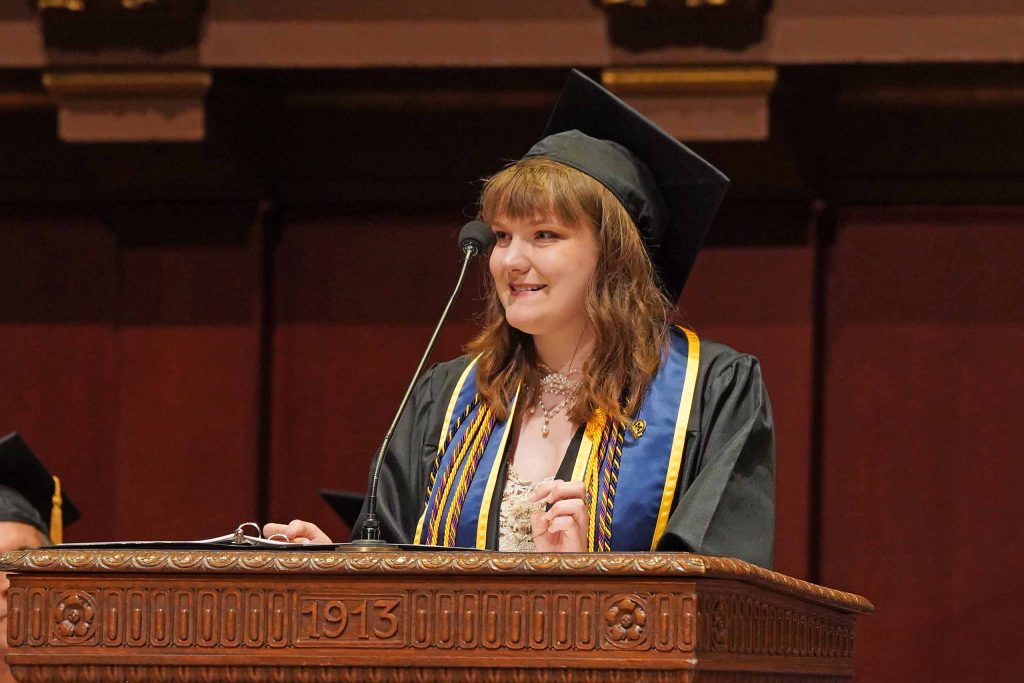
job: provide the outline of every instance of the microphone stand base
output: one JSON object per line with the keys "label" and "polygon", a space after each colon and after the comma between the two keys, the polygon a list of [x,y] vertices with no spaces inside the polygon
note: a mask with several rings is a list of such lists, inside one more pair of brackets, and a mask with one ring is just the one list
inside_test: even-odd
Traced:
{"label": "microphone stand base", "polygon": [[379,539],[356,539],[346,545],[346,550],[354,550],[358,552],[368,552],[392,549],[397,550],[401,549],[391,544]]}

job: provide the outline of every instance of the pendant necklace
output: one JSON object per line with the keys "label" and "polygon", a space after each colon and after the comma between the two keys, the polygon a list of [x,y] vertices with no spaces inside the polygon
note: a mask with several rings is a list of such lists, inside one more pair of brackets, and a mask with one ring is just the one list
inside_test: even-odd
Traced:
{"label": "pendant necklace", "polygon": [[[541,364],[538,368],[546,374],[539,381],[540,388],[537,404],[542,411],[543,419],[541,430],[542,437],[548,438],[550,421],[559,412],[571,410],[578,396],[581,382],[579,378],[572,379],[573,375],[579,375],[579,369],[572,369],[567,373],[556,372],[546,365]],[[564,397],[562,401],[552,408],[548,408],[544,403],[543,396],[545,392]],[[531,415],[535,414],[537,406],[532,406],[529,411]]]}

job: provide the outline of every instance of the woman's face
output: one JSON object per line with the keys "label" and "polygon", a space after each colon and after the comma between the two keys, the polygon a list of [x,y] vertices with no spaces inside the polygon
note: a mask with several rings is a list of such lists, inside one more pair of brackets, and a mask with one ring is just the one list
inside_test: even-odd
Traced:
{"label": "woman's face", "polygon": [[518,220],[505,217],[493,221],[492,228],[497,239],[490,256],[490,271],[509,324],[522,332],[533,335],[580,332],[586,324],[585,301],[598,262],[599,252],[594,228],[587,224],[565,224],[552,215],[526,220]]}

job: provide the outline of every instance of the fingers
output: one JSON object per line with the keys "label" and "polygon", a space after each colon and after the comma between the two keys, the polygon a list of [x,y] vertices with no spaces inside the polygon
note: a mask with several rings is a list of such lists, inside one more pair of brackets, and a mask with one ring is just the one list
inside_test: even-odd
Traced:
{"label": "fingers", "polygon": [[567,545],[574,545],[581,537],[580,530],[571,517],[566,516],[557,518],[551,522],[548,528],[549,533],[562,532],[566,537]]}
{"label": "fingers", "polygon": [[547,482],[543,482],[536,487],[530,498],[531,502],[542,501],[553,503],[560,500],[576,498],[583,500],[585,497],[585,487],[583,482],[575,481],[570,481],[555,480]]}
{"label": "fingers", "polygon": [[560,516],[551,521],[541,520],[538,528],[546,529],[543,533],[536,533],[536,527],[534,540],[537,550],[543,552],[582,552],[586,550],[583,531],[577,526],[574,519],[570,516]]}
{"label": "fingers", "polygon": [[331,539],[314,524],[301,520],[296,519],[287,524],[269,523],[264,526],[263,531],[264,537],[269,538],[275,535],[283,535],[289,542],[300,543],[331,544]]}
{"label": "fingers", "polygon": [[267,523],[263,528],[262,533],[265,538],[268,538],[273,535],[278,534],[284,534],[288,525],[276,523]]}
{"label": "fingers", "polygon": [[555,480],[551,481],[546,481],[539,484],[535,487],[529,498],[530,502],[535,502],[545,500],[550,493],[559,483],[565,483],[560,480]]}
{"label": "fingers", "polygon": [[589,512],[585,503],[586,489],[582,482],[572,481],[552,480],[538,485],[530,497],[531,502],[542,501],[549,504],[548,509],[531,514],[531,522],[534,539],[538,549],[544,551],[582,551],[586,549],[584,541],[589,527]]}
{"label": "fingers", "polygon": [[585,529],[589,526],[588,521],[588,512],[582,499],[576,498],[557,500],[544,515],[552,523],[556,520],[564,517],[569,519],[580,529]]}
{"label": "fingers", "polygon": [[544,510],[532,513],[531,520],[532,530],[534,538],[544,535],[548,531],[551,521]]}
{"label": "fingers", "polygon": [[580,552],[586,550],[585,539],[589,525],[589,515],[583,500],[579,498],[566,498],[555,502],[547,511],[539,511],[530,516],[534,540],[538,550],[545,551],[557,551]]}
{"label": "fingers", "polygon": [[585,487],[584,482],[574,481],[568,482],[558,482],[558,486],[549,493],[547,502],[552,503],[563,500],[573,499],[577,499],[581,501],[585,498]]}

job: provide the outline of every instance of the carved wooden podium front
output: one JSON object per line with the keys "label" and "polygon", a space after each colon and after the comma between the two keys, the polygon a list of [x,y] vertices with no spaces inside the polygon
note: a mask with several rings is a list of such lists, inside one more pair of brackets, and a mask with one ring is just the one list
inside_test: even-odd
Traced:
{"label": "carved wooden podium front", "polygon": [[735,560],[686,554],[505,554],[477,552],[384,552],[73,550],[59,548],[9,552],[0,559],[11,571],[8,662],[19,681],[298,681],[791,681],[829,681],[852,676],[854,618],[874,608],[862,597],[809,584]]}

